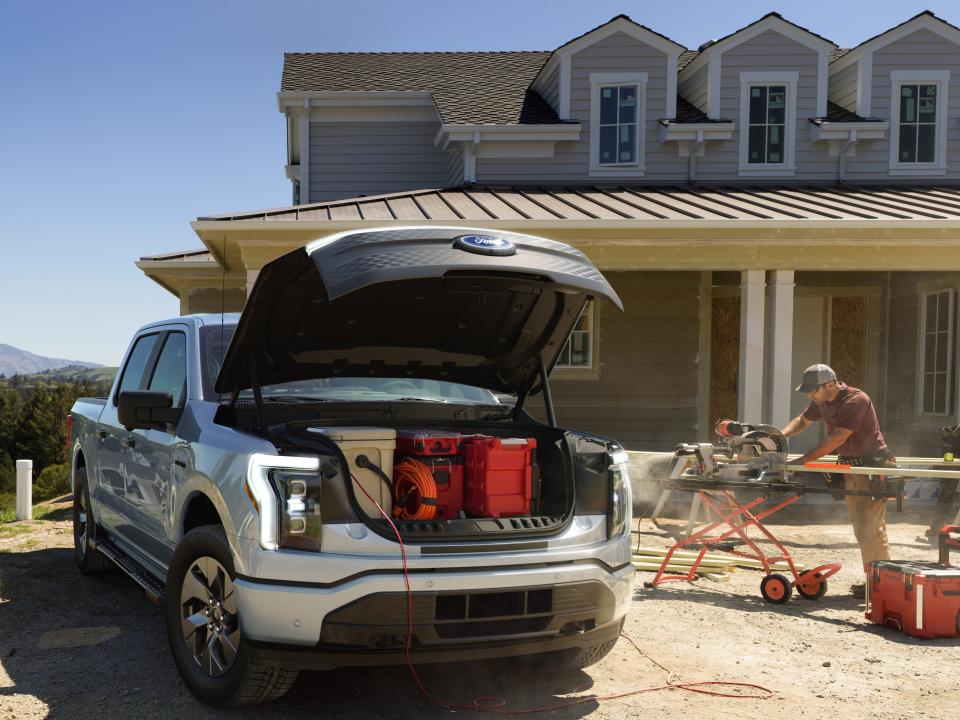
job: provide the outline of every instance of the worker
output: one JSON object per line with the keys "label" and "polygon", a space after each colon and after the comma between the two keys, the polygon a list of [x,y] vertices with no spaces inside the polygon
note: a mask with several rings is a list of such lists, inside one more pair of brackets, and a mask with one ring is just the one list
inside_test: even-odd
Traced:
{"label": "worker", "polygon": [[[805,410],[782,429],[783,435],[790,437],[803,431],[816,421],[821,420],[826,424],[827,435],[818,445],[791,463],[800,465],[817,460],[825,455],[836,452],[838,465],[877,467],[895,467],[895,458],[889,450],[881,433],[872,401],[865,392],[838,381],[835,371],[826,364],[815,364],[805,369],[801,383],[795,391],[808,394],[810,402]],[[866,574],[872,560],[890,560],[885,518],[887,498],[874,498],[868,495],[845,495],[845,500]],[[835,481],[848,491],[869,491],[871,484],[869,476],[856,475],[833,476]],[[850,588],[853,595],[862,598],[865,593],[865,584],[857,583]]]}

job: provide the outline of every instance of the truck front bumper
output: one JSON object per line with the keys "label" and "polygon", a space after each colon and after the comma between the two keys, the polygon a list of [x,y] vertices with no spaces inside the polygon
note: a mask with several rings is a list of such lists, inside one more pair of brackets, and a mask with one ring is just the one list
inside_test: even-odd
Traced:
{"label": "truck front bumper", "polygon": [[331,587],[303,584],[265,582],[238,577],[235,587],[243,635],[252,653],[288,665],[329,668],[345,665],[405,663],[408,601],[413,627],[413,647],[418,663],[509,656],[581,647],[616,638],[632,597],[634,570],[630,564],[616,569],[590,560],[548,567],[478,568],[466,571],[411,572],[409,601],[402,571],[386,571],[357,576]]}

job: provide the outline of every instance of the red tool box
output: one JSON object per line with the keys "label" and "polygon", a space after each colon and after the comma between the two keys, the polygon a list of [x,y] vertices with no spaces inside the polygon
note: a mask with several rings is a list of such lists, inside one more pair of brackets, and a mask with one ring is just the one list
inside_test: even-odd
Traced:
{"label": "red tool box", "polygon": [[404,458],[411,457],[426,465],[430,470],[437,488],[437,520],[457,518],[464,506],[464,472],[463,457],[461,453],[461,438],[460,434],[425,431],[408,432],[400,430],[397,435],[396,456],[398,462]]}
{"label": "red tool box", "polygon": [[898,629],[909,635],[922,638],[956,637],[960,634],[960,569],[949,565],[949,549],[960,549],[960,526],[946,526],[940,532],[940,561],[872,561],[869,581],[867,585],[866,617],[874,623]]}
{"label": "red tool box", "polygon": [[525,438],[501,438],[479,435],[463,437],[461,445],[464,459],[464,508],[468,515],[487,517],[520,516],[530,514],[536,462],[536,440]]}

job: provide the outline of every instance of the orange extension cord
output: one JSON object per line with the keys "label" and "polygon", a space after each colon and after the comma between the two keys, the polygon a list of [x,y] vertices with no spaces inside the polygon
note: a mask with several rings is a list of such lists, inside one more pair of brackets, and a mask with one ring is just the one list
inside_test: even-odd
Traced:
{"label": "orange extension cord", "polygon": [[421,462],[412,458],[406,458],[394,468],[394,485],[397,504],[393,511],[395,517],[401,517],[408,520],[431,520],[435,518],[437,510],[437,485],[429,468]]}
{"label": "orange extension cord", "polygon": [[[703,681],[688,683],[671,682],[673,672],[646,654],[629,635],[621,634],[634,648],[638,653],[667,674],[664,684],[605,696],[585,696],[563,703],[549,706],[512,710],[506,709],[506,701],[499,697],[476,697],[468,704],[448,703],[434,697],[428,690],[413,665],[411,654],[413,627],[413,604],[405,546],[396,526],[387,513],[351,473],[353,482],[375,506],[390,525],[400,545],[404,580],[407,598],[407,634],[405,646],[406,664],[413,679],[428,702],[439,707],[452,710],[469,710],[500,715],[524,715],[552,711],[590,702],[619,699],[660,690],[682,690],[725,698],[763,700],[774,696],[773,691],[756,684],[729,681]],[[709,686],[757,690],[759,694],[733,694],[705,688]]]}

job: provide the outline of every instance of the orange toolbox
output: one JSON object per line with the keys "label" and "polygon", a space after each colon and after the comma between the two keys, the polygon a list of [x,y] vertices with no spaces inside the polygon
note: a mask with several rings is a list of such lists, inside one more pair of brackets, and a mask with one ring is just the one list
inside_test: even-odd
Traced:
{"label": "orange toolbox", "polygon": [[464,505],[464,474],[463,457],[461,453],[461,438],[460,434],[428,431],[406,431],[402,430],[397,433],[396,452],[398,462],[405,457],[411,457],[428,466],[436,484],[437,492],[436,506],[437,510],[436,519],[445,520],[459,517]]}
{"label": "orange toolbox", "polygon": [[873,561],[867,585],[866,617],[874,623],[895,628],[911,636],[922,638],[947,638],[960,636],[960,569],[949,565],[950,549],[960,549],[960,526],[945,526],[939,534],[940,562],[924,561]]}

